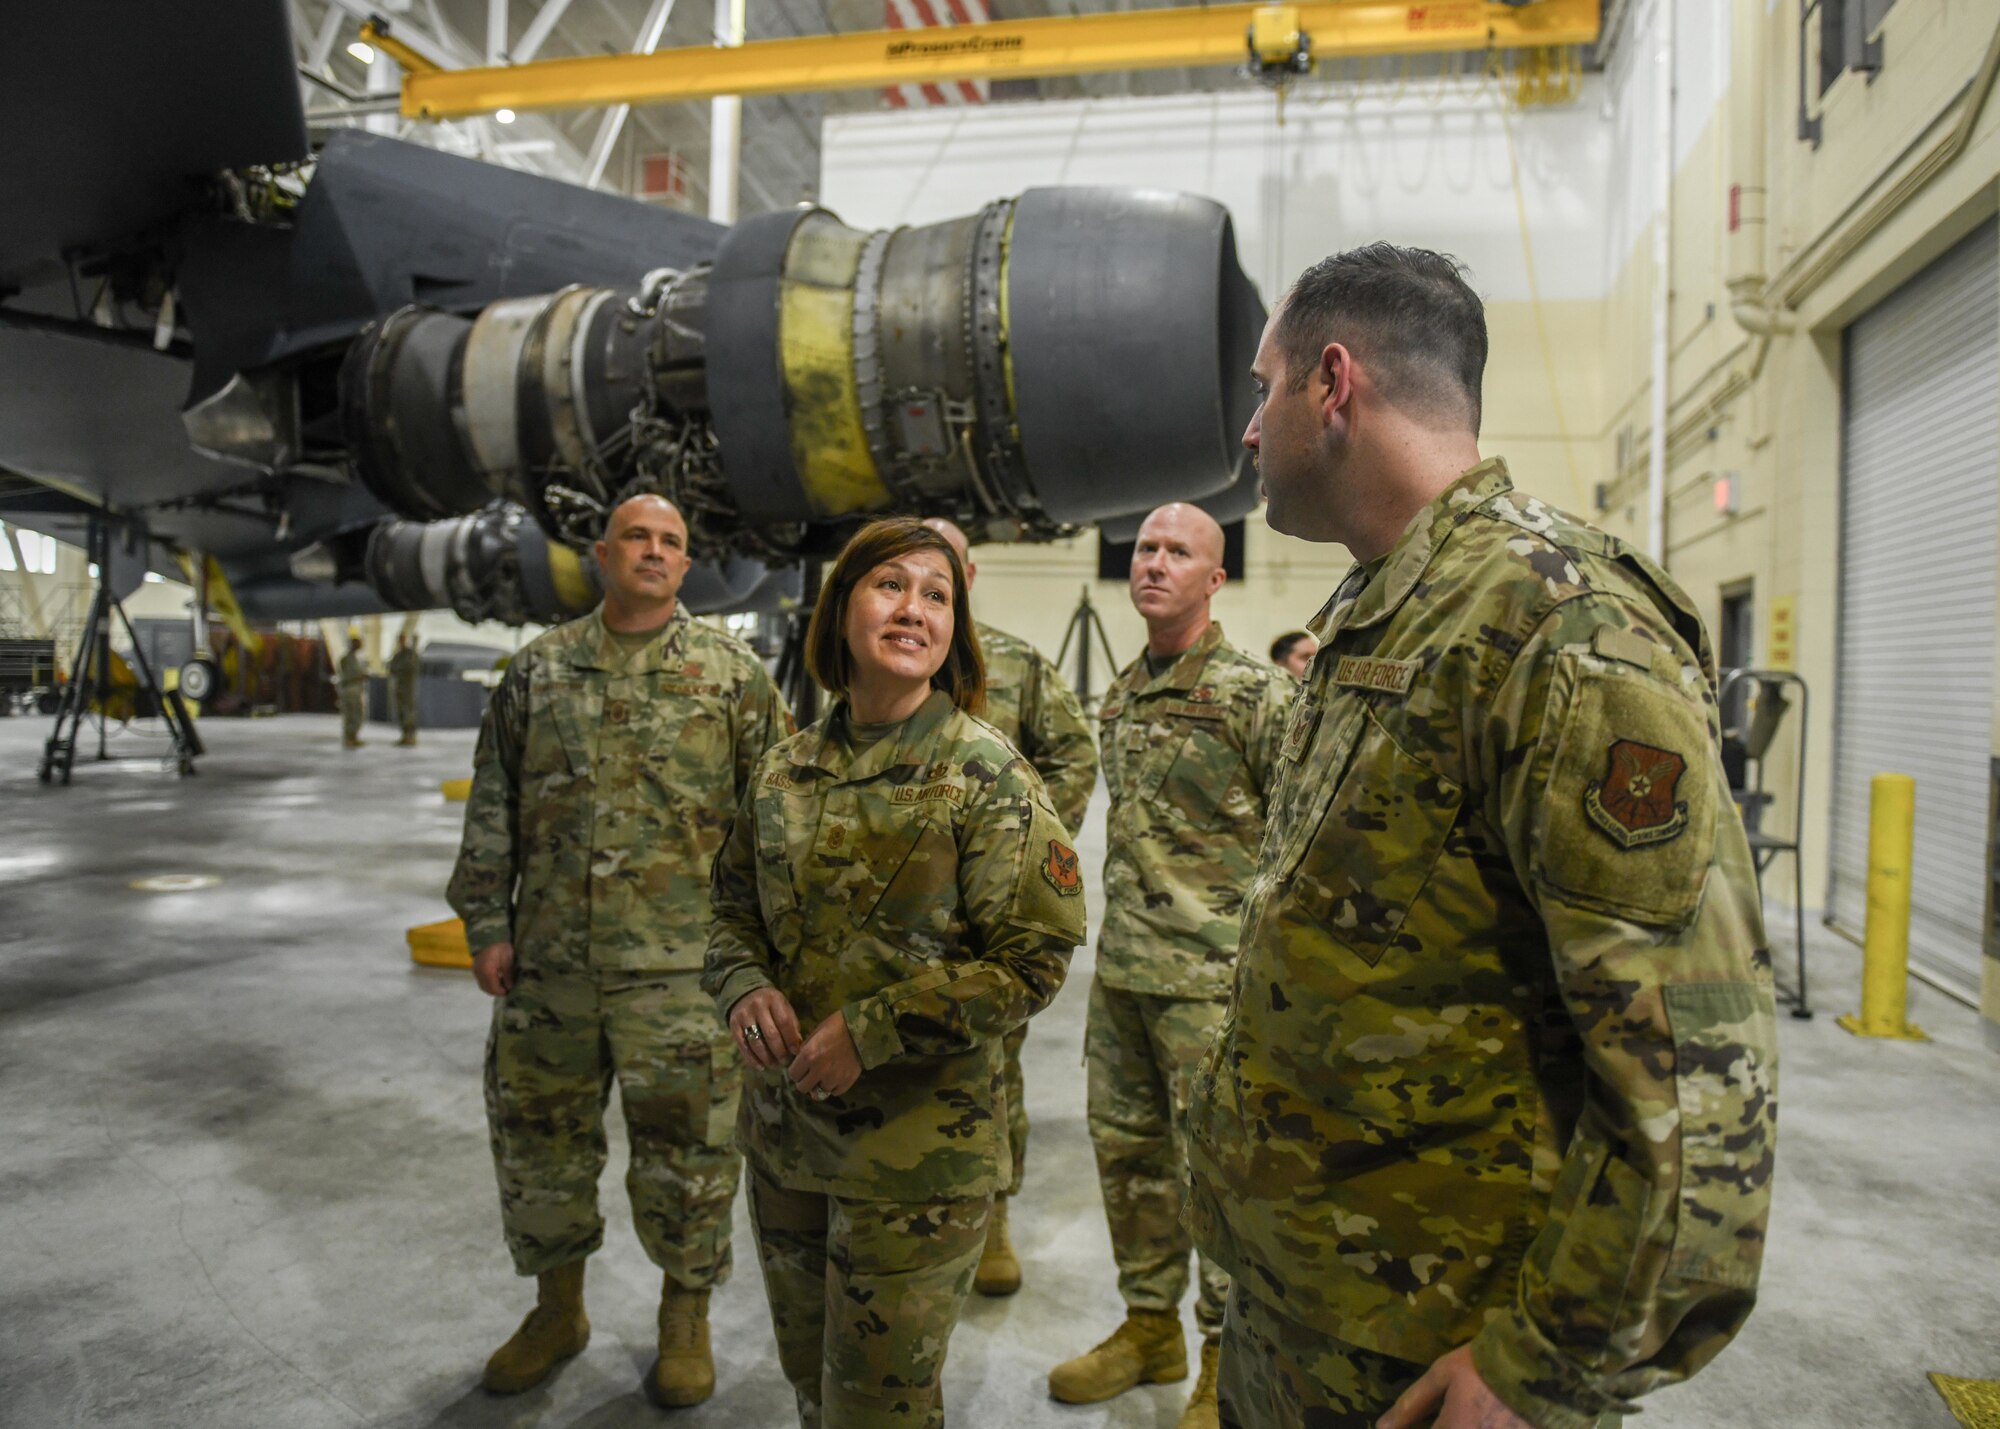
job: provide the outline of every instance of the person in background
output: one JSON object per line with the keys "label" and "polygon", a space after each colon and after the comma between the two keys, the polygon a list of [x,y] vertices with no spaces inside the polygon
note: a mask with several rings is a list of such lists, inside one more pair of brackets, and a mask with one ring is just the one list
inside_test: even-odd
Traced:
{"label": "person in background", "polygon": [[[986,702],[982,717],[1005,735],[1041,776],[1057,814],[1072,835],[1079,834],[1098,774],[1098,756],[1090,726],[1081,705],[1052,663],[1028,642],[985,623],[975,622],[974,630],[985,662]],[[1009,1202],[1022,1188],[1029,1127],[1020,1057],[1028,1029],[1025,1022],[1006,1037],[1006,1084],[1012,1166],[1008,1188],[996,1198],[985,1249],[974,1282],[974,1291],[987,1296],[1006,1296],[1019,1290],[1023,1274],[1009,1235]],[[963,530],[948,520],[933,518],[923,524],[945,536],[963,567],[968,593],[976,586],[977,573]]]}
{"label": "person in background", "polygon": [[1002,1070],[1005,1037],[1054,998],[1086,926],[1080,861],[1036,771],[993,727],[976,718],[984,679],[959,560],[943,536],[912,519],[867,525],[833,563],[806,636],[808,670],[837,700],[829,716],[771,750],[759,765],[713,873],[714,916],[704,980],[751,1066],[739,1137],[750,1167],[749,1199],[779,1351],[805,1429],[934,1429],[944,1423],[941,1375],[950,1340],[985,1245],[993,1198],[1007,1186],[1011,1159]]}
{"label": "person in background", "polygon": [[400,746],[416,746],[418,724],[417,691],[420,663],[409,633],[399,634],[397,650],[389,662],[390,680],[401,731]]}
{"label": "person in background", "polygon": [[1272,644],[1269,651],[1271,661],[1291,674],[1294,679],[1302,681],[1306,678],[1319,645],[1311,633],[1306,631],[1293,631],[1278,637]]}
{"label": "person in background", "polygon": [[360,736],[366,717],[365,707],[368,675],[359,634],[350,634],[349,648],[339,662],[338,674],[343,748],[352,749],[362,747],[364,742]]}
{"label": "person in background", "polygon": [[[1147,627],[1147,648],[1108,688],[1099,715],[1106,782],[1111,796],[1105,876],[1106,908],[1087,1020],[1088,1118],[1126,1318],[1109,1339],[1049,1373],[1050,1393],[1064,1403],[1096,1403],[1143,1383],[1184,1379],[1188,1363],[1178,1307],[1188,1288],[1192,1240],[1183,1222],[1185,1158],[1182,1130],[1190,1076],[1219,1024],[1234,972],[1241,898],[1256,863],[1284,715],[1297,687],[1284,673],[1227,644],[1210,603],[1225,581],[1222,528],[1197,506],[1175,503],[1152,512],[1139,529],[1130,571],[1131,600]],[[1216,1423],[1216,1357],[1227,1289],[1227,1276],[1203,1259],[1194,1315],[1203,1340],[1200,1375],[1180,1421],[1181,1429],[1211,1429]]]}

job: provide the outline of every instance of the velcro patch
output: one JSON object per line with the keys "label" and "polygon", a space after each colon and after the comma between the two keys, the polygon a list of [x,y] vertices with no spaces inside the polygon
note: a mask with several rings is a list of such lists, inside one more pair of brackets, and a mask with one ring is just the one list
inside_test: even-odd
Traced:
{"label": "velcro patch", "polygon": [[1082,890],[1079,857],[1077,851],[1052,838],[1048,844],[1048,857],[1042,868],[1043,876],[1059,895],[1066,897],[1080,894]]}
{"label": "velcro patch", "polygon": [[1586,789],[1583,806],[1592,823],[1622,848],[1629,850],[1667,842],[1686,831],[1690,818],[1687,802],[1675,800],[1678,782],[1686,770],[1686,759],[1678,753],[1627,739],[1618,739],[1608,747],[1606,777]]}
{"label": "velcro patch", "polygon": [[1385,693],[1406,694],[1422,668],[1421,661],[1399,661],[1369,657],[1345,656],[1338,661],[1334,675],[1334,683],[1339,686],[1362,688]]}
{"label": "velcro patch", "polygon": [[661,679],[656,687],[660,693],[697,696],[704,695],[719,695],[722,691],[719,683],[693,683],[681,680],[669,679]]}
{"label": "velcro patch", "polygon": [[1226,718],[1226,709],[1213,703],[1200,703],[1192,701],[1164,701],[1163,710],[1167,715],[1208,720],[1222,720]]}
{"label": "velcro patch", "polygon": [[788,774],[781,772],[773,772],[767,775],[764,782],[766,786],[786,790],[791,790],[797,787],[796,781]]}
{"label": "velcro patch", "polygon": [[932,800],[943,799],[956,805],[964,802],[964,789],[956,783],[935,783],[919,787],[906,785],[898,787],[892,792],[891,803],[903,805]]}

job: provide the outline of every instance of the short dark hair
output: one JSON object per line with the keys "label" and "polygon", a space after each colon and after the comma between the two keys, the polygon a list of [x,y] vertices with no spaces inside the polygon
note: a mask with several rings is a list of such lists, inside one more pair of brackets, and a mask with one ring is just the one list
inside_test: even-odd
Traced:
{"label": "short dark hair", "polygon": [[932,686],[945,691],[958,709],[977,714],[985,703],[985,668],[971,612],[963,567],[947,539],[915,518],[899,518],[876,521],[862,528],[845,546],[827,576],[812,615],[806,639],[806,665],[813,679],[837,698],[848,695],[854,663],[845,638],[845,623],[852,593],[869,572],[884,563],[918,551],[942,552],[952,576],[953,632],[944,663],[932,678]]}
{"label": "short dark hair", "polygon": [[1302,389],[1328,343],[1341,342],[1368,364],[1386,401],[1441,416],[1467,411],[1474,436],[1479,430],[1488,339],[1482,301],[1466,281],[1466,270],[1451,255],[1379,242],[1326,257],[1302,273],[1285,297],[1274,335],[1285,361],[1289,387]]}
{"label": "short dark hair", "polygon": [[1270,645],[1270,658],[1273,663],[1282,663],[1301,641],[1312,638],[1308,631],[1298,630],[1281,635]]}

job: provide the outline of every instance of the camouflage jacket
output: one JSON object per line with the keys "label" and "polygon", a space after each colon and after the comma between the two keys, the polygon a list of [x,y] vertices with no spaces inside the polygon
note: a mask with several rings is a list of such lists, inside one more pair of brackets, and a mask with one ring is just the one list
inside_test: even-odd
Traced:
{"label": "camouflage jacket", "polygon": [[703,983],[725,1015],[745,993],[773,985],[791,1001],[804,1033],[842,1010],[866,1071],[849,1092],[818,1103],[795,1092],[781,1069],[748,1072],[738,1137],[751,1162],[782,1186],[854,1197],[911,1200],[981,1195],[1004,1189],[1011,1173],[1001,1038],[1049,1003],[1065,978],[1071,951],[1086,935],[1080,864],[1035,772],[990,725],[959,711],[939,692],[899,729],[856,754],[845,739],[846,705],[768,753],[714,869],[715,911]]}
{"label": "camouflage jacket", "polygon": [[388,663],[389,675],[396,691],[408,693],[415,690],[420,667],[418,654],[413,649],[399,648],[391,657]]}
{"label": "camouflage jacket", "polygon": [[699,970],[709,927],[709,868],[760,755],[790,730],[784,702],[754,651],[734,637],[691,619],[678,607],[664,634],[629,657],[607,636],[598,611],[539,636],[513,657],[484,714],[460,853],[448,894],[474,949],[510,940],[522,962],[546,970]]}
{"label": "camouflage jacket", "polygon": [[364,658],[352,649],[340,658],[336,683],[342,691],[365,689],[368,679],[367,667]]}
{"label": "camouflage jacket", "polygon": [[1727,1342],[1751,1311],[1764,1241],[1775,1137],[1775,1032],[1769,964],[1750,853],[1720,765],[1713,659],[1697,614],[1672,580],[1616,540],[1512,490],[1503,463],[1477,465],[1419,515],[1384,559],[1352,573],[1315,624],[1322,646],[1286,733],[1272,815],[1244,916],[1243,952],[1225,1023],[1196,1079],[1190,1116],[1191,1215],[1198,1241],[1252,1293],[1341,1339],[1419,1364],[1470,1340],[1478,1369],[1502,1400],[1543,1429],[1583,1429],[1647,1389],[1691,1375]]}
{"label": "camouflage jacket", "polygon": [[1111,800],[1105,873],[1106,913],[1098,944],[1097,974],[1108,986],[1162,997],[1221,999],[1228,994],[1236,958],[1242,900],[1254,873],[1286,713],[1299,688],[1287,673],[1229,647],[1216,623],[1161,676],[1150,677],[1143,655],[1112,681],[1099,710],[1101,750]]}
{"label": "camouflage jacket", "polygon": [[1005,735],[1039,772],[1056,813],[1073,835],[1080,830],[1097,779],[1098,759],[1089,724],[1079,701],[1050,661],[1028,642],[982,623],[976,627],[986,666],[987,704],[981,716]]}

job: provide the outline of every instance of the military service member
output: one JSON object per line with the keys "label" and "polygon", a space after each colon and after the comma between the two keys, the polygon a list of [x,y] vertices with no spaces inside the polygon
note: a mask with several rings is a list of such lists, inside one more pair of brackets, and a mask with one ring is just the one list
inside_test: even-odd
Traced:
{"label": "military service member", "polygon": [[408,632],[399,635],[397,649],[389,663],[389,671],[394,700],[402,732],[399,744],[403,746],[415,746],[417,742],[417,686],[420,663]]}
{"label": "military service member", "polygon": [[[1051,662],[1027,641],[977,621],[974,626],[986,670],[986,702],[982,717],[1005,735],[1041,776],[1058,816],[1073,836],[1080,831],[1097,778],[1098,755],[1082,706]],[[978,1293],[996,1297],[1015,1293],[1021,1286],[1021,1268],[1009,1238],[1009,1199],[1019,1195],[1024,1177],[1028,1127],[1021,1059],[1028,1026],[1024,1023],[1005,1038],[1006,1071],[1012,1168],[1007,1190],[996,1198],[984,1253],[973,1286]],[[924,523],[946,537],[961,562],[969,592],[976,587],[977,573],[964,532],[949,520],[934,518]]]}
{"label": "military service member", "polygon": [[368,675],[360,635],[351,633],[349,647],[339,662],[337,678],[342,724],[342,747],[349,749],[362,747],[364,743],[360,736],[366,717],[365,709]]}
{"label": "military service member", "polygon": [[485,714],[451,902],[465,921],[479,987],[498,998],[487,1051],[486,1092],[505,1231],[517,1272],[538,1277],[538,1305],[488,1363],[483,1383],[496,1393],[527,1390],[584,1347],[590,1334],[582,1299],[585,1260],[602,1242],[595,1187],[607,1156],[602,1113],[615,1077],[631,1138],[630,1196],[642,1246],[664,1273],[658,1358],[645,1389],[662,1404],[696,1404],[713,1391],[706,1302],[730,1267],[729,1226],[740,1163],[731,1143],[742,1072],[731,1041],[699,983],[708,927],[710,865],[759,756],[790,729],[783,702],[754,652],[733,637],[690,620],[676,598],[689,564],[685,521],[664,498],[638,495],[615,508],[596,550],[606,595],[596,612],[540,636],[514,657]]}
{"label": "military service member", "polygon": [[808,630],[808,668],[839,701],[829,716],[767,754],[714,869],[715,913],[704,980],[755,1069],[744,1097],[740,1138],[750,1164],[750,1201],[782,1365],[806,1429],[934,1429],[944,1423],[940,1372],[986,1238],[992,1199],[1009,1181],[1003,1038],[1055,996],[1085,925],[1080,862],[1035,770],[992,727],[973,717],[984,682],[958,559],[941,535],[907,518],[864,527],[835,563]]}
{"label": "military service member", "polygon": [[1221,1364],[1224,1425],[1583,1429],[1626,1411],[1636,1395],[1694,1373],[1726,1344],[1752,1309],[1773,1163],[1775,1045],[1769,963],[1747,843],[1722,778],[1711,647],[1687,595],[1626,545],[1512,489],[1505,465],[1476,450],[1486,338],[1482,306],[1451,259],[1381,244],[1328,258],[1300,278],[1267,325],[1253,369],[1264,397],[1243,441],[1259,459],[1271,527],[1312,541],[1343,543],[1359,561],[1314,623],[1322,649],[1284,736],[1271,822],[1244,912],[1243,950],[1227,1020],[1196,1081],[1189,1131],[1196,1237],[1234,1276]]}
{"label": "military service member", "polygon": [[[1150,514],[1139,530],[1130,571],[1131,597],[1149,632],[1146,652],[1111,683],[1100,710],[1101,745],[1110,796],[1105,913],[1087,1014],[1088,1118],[1127,1318],[1107,1341],[1050,1372],[1050,1392],[1065,1403],[1095,1403],[1143,1383],[1183,1379],[1188,1365],[1178,1306],[1188,1287],[1191,1239],[1183,1224],[1183,1126],[1190,1076],[1220,1022],[1236,956],[1241,894],[1251,880],[1286,710],[1297,688],[1288,675],[1226,644],[1210,603],[1225,581],[1222,530],[1197,507],[1173,503]],[[1228,1279],[1203,1259],[1195,1315],[1204,1339],[1199,1380],[1181,1421],[1183,1429],[1215,1425],[1216,1351]]]}

